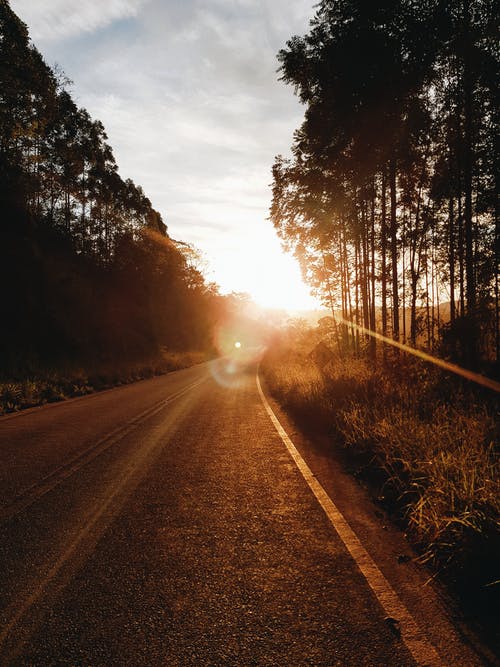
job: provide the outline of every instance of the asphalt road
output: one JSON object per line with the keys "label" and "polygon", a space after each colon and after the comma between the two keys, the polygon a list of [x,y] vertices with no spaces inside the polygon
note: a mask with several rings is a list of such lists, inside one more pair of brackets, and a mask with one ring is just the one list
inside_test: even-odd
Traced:
{"label": "asphalt road", "polygon": [[[397,628],[388,619],[379,598],[309,487],[269,417],[257,389],[254,367],[230,373],[222,360],[139,383],[0,419],[0,665],[265,666],[407,666],[419,663]],[[310,463],[327,492],[340,494],[336,502],[411,613],[422,635],[437,651],[442,665],[486,665],[460,639],[438,601],[424,590],[420,573],[394,565],[399,538],[383,527],[352,482],[313,452]],[[297,435],[299,449],[308,444]]]}

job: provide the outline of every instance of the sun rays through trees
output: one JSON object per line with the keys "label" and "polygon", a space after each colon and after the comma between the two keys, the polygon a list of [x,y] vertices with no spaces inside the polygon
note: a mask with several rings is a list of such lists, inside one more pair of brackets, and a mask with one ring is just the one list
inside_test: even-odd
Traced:
{"label": "sun rays through trees", "polygon": [[77,105],[68,91],[66,77],[48,67],[28,36],[28,29],[4,1],[0,0],[0,201],[2,217],[0,252],[0,279],[3,286],[2,311],[5,324],[0,333],[1,365],[3,373],[22,373],[38,363],[58,366],[64,360],[86,363],[149,359],[166,347],[170,350],[211,350],[212,330],[224,307],[215,286],[207,284],[192,258],[193,249],[170,238],[160,213],[155,210],[140,186],[120,176],[103,124]]}
{"label": "sun rays through trees", "polygon": [[[284,242],[296,252],[306,276],[332,310],[359,327],[375,330],[396,340],[450,356],[472,367],[481,360],[499,360],[498,254],[498,169],[495,139],[498,122],[498,61],[495,38],[496,10],[493,2],[464,0],[448,3],[395,0],[379,3],[322,0],[306,37],[293,37],[279,54],[281,80],[293,86],[306,111],[303,124],[295,131],[291,160],[278,156],[273,167],[273,198],[270,217]],[[340,325],[336,337],[344,345],[358,350],[364,343],[374,353],[375,339],[358,334],[359,330]]]}

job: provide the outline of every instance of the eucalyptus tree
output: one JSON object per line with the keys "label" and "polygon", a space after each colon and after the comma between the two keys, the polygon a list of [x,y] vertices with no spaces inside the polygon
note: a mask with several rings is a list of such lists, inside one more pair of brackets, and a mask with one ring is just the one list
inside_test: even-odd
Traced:
{"label": "eucalyptus tree", "polygon": [[12,11],[6,0],[0,0],[0,189],[4,212],[13,208],[16,212],[25,211],[34,214],[39,213],[40,205],[40,169],[43,158],[43,145],[47,125],[53,112],[53,103],[56,84],[54,76],[35,47],[30,44],[27,27]]}
{"label": "eucalyptus tree", "polygon": [[456,0],[443,5],[440,28],[441,42],[434,69],[433,90],[435,94],[434,118],[437,131],[436,146],[437,156],[432,186],[435,203],[443,218],[441,235],[444,278],[448,284],[450,303],[450,333],[456,330],[456,341],[465,340],[464,357],[473,364],[479,354],[485,355],[493,337],[498,360],[499,329],[498,314],[498,108],[498,43],[497,38],[498,6],[489,0]]}
{"label": "eucalyptus tree", "polygon": [[0,331],[0,367],[6,368],[8,361],[38,356],[46,361],[49,356],[128,357],[158,351],[162,346],[205,347],[211,345],[212,307],[220,310],[213,287],[208,289],[201,275],[167,234],[166,226],[141,187],[129,179],[121,179],[103,124],[75,104],[60,73],[51,70],[30,41],[27,28],[11,9],[7,0],[0,0],[0,207],[2,214],[0,233],[0,284],[5,287],[1,312],[9,325]]}
{"label": "eucalyptus tree", "polygon": [[340,289],[343,313],[369,330],[377,327],[376,304],[380,305],[382,334],[389,333],[388,316],[391,312],[393,338],[407,337],[406,310],[410,312],[409,341],[414,345],[426,341],[419,336],[423,308],[427,347],[435,347],[441,319],[440,303],[447,282],[451,321],[455,320],[458,291],[458,313],[473,323],[466,340],[471,364],[476,355],[479,307],[483,323],[495,309],[498,327],[498,257],[493,250],[498,238],[497,190],[498,180],[494,137],[498,121],[497,77],[498,59],[493,39],[496,12],[490,0],[459,0],[449,3],[419,0],[387,0],[376,4],[346,0],[324,0],[318,4],[308,35],[292,38],[278,55],[282,80],[292,85],[306,109],[303,123],[295,133],[291,160],[276,159],[271,218],[283,239],[302,256],[305,273],[311,276],[327,300]]}
{"label": "eucalyptus tree", "polygon": [[[399,338],[399,243],[397,188],[397,166],[401,156],[401,137],[407,114],[408,101],[426,76],[431,50],[428,39],[415,39],[415,31],[424,36],[428,30],[429,14],[416,11],[411,4],[396,0],[379,3],[357,3],[340,0],[325,0],[319,4],[308,35],[302,38],[294,37],[278,55],[283,80],[293,85],[300,99],[306,106],[305,121],[295,137],[294,154],[327,174],[324,184],[330,201],[343,191],[341,212],[331,209],[331,221],[336,219],[354,253],[356,314],[361,310],[364,328],[375,329],[375,279],[377,271],[375,247],[380,238],[383,249],[383,313],[386,320],[387,274],[390,269],[392,287],[392,330],[395,338]],[[384,191],[380,211],[376,211],[377,191],[380,187]],[[389,190],[389,221],[386,220],[386,194]],[[385,256],[389,245],[390,268]],[[375,217],[378,212],[379,229],[377,234]],[[273,214],[274,223],[279,227],[279,219]]]}

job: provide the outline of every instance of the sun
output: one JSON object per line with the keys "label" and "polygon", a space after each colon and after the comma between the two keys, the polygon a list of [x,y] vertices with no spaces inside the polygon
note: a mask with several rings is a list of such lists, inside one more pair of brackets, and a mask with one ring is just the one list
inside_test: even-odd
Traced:
{"label": "sun", "polygon": [[236,349],[240,349],[242,346],[241,342],[240,341],[236,341],[234,344],[234,346]]}
{"label": "sun", "polygon": [[246,237],[243,245],[245,252],[239,252],[225,257],[218,272],[218,281],[224,291],[234,291],[248,293],[256,304],[267,309],[281,309],[290,311],[313,310],[322,308],[319,300],[310,295],[310,291],[303,281],[297,260],[288,254],[284,253],[274,232],[270,229],[268,233]]}
{"label": "sun", "polygon": [[318,303],[311,295],[309,289],[303,282],[297,262],[292,258],[281,253],[263,266],[259,275],[253,276],[250,292],[257,304],[263,307],[291,310],[310,310],[318,307]]}
{"label": "sun", "polygon": [[284,253],[279,246],[273,248],[266,247],[264,251],[260,248],[259,270],[249,276],[249,292],[257,304],[265,308],[292,310],[312,310],[319,307],[318,301],[310,295],[310,291],[303,281],[298,263],[293,257]]}

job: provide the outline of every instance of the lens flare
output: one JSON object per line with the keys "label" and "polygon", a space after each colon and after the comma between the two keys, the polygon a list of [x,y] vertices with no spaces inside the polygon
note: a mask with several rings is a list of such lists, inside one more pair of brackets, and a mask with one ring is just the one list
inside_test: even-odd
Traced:
{"label": "lens flare", "polygon": [[210,370],[213,377],[220,386],[231,389],[243,386],[246,377],[249,373],[253,373],[265,350],[263,343],[264,337],[258,323],[244,318],[235,319],[219,326],[214,335],[214,345],[220,356],[210,362]]}
{"label": "lens flare", "polygon": [[220,386],[230,389],[236,388],[242,384],[243,377],[236,363],[231,359],[226,357],[213,360],[210,363],[210,371],[212,376]]}
{"label": "lens flare", "polygon": [[336,323],[341,323],[352,329],[368,335],[378,340],[410,354],[447,371],[453,373],[496,392],[500,392],[500,382],[452,363],[429,354],[421,350],[413,348],[403,343],[398,342],[369,329],[345,319],[336,313],[335,317]]}

